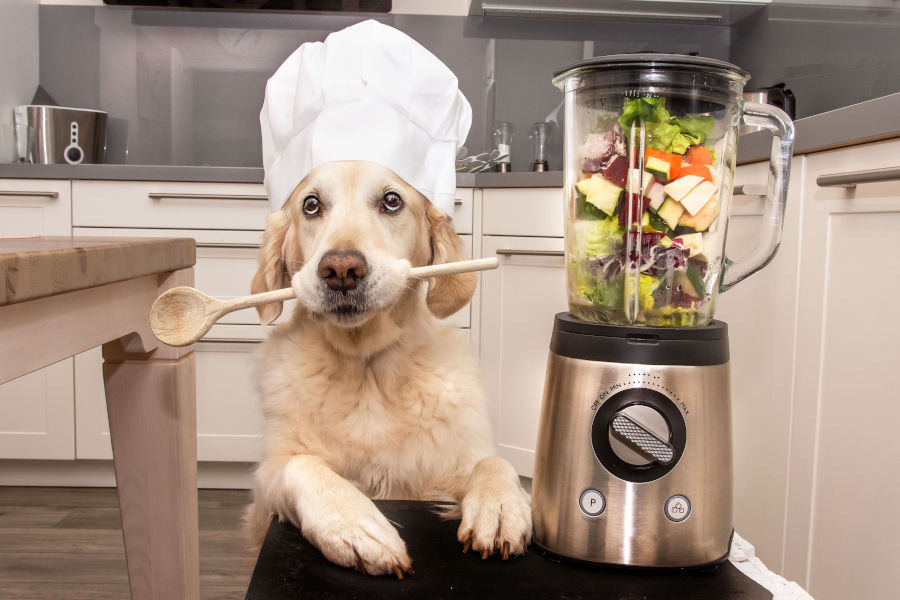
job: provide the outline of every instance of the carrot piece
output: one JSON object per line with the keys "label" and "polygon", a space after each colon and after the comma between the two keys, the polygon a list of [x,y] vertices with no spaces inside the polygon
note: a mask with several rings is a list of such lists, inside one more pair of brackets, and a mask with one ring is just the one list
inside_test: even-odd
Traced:
{"label": "carrot piece", "polygon": [[712,174],[710,168],[704,164],[682,164],[681,168],[679,172],[679,177],[682,177],[686,175],[693,175],[702,177],[704,180],[713,182]]}
{"label": "carrot piece", "polygon": [[652,157],[668,162],[670,166],[669,181],[680,176],[680,171],[682,163],[682,156],[678,154],[659,151],[652,148],[645,148],[645,164]]}
{"label": "carrot piece", "polygon": [[714,161],[709,149],[704,146],[697,145],[693,145],[688,148],[683,158],[688,162],[695,165],[713,165]]}

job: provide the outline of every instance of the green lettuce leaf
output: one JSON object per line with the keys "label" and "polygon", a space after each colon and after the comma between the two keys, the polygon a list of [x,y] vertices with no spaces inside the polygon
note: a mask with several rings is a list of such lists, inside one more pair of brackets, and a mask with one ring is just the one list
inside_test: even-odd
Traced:
{"label": "green lettuce leaf", "polygon": [[674,140],[680,133],[680,127],[667,123],[646,123],[647,143],[651,148],[664,152],[668,152]]}
{"label": "green lettuce leaf", "polygon": [[627,130],[636,121],[652,122],[661,123],[668,121],[671,117],[665,107],[665,98],[642,97],[640,98],[626,99],[624,105],[623,113],[619,120],[620,125]]}
{"label": "green lettuce leaf", "polygon": [[699,116],[677,117],[671,118],[671,123],[678,126],[681,130],[683,134],[690,136],[698,140],[693,143],[698,144],[703,144],[712,132],[714,125],[714,118],[709,115],[703,115]]}
{"label": "green lettuce leaf", "polygon": [[619,244],[621,244],[623,233],[623,228],[619,226],[618,219],[613,217],[595,220],[576,220],[567,225],[572,228],[569,238],[571,242],[569,255],[579,261],[592,257],[600,257],[614,254]]}

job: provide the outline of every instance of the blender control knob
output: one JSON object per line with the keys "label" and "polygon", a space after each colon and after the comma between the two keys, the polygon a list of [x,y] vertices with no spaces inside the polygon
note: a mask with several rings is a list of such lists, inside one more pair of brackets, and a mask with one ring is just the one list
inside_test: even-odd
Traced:
{"label": "blender control knob", "polygon": [[[675,450],[671,442],[671,436],[668,423],[661,413],[647,405],[634,404],[625,407],[613,415],[610,425],[611,434],[648,462],[656,462],[662,465],[667,465],[672,462],[675,456]],[[619,456],[627,462],[634,464],[634,460],[622,455],[614,449]]]}

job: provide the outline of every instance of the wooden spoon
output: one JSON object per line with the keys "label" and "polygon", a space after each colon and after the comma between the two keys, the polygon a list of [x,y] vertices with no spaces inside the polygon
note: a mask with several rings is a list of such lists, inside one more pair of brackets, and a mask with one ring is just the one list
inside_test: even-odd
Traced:
{"label": "wooden spoon", "polygon": [[[180,286],[168,290],[158,297],[152,306],[150,313],[151,328],[158,339],[165,344],[173,346],[185,346],[195,342],[208,332],[214,323],[224,315],[237,310],[274,302],[281,302],[295,298],[294,288],[287,288],[226,300],[211,297],[192,287]],[[425,278],[469,272],[495,269],[499,266],[497,258],[493,257],[411,268],[408,273],[408,277]]]}

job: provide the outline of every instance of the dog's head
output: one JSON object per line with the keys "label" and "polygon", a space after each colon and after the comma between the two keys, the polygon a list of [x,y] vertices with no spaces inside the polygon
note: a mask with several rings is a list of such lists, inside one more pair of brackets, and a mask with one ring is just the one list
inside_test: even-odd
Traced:
{"label": "dog's head", "polygon": [[[368,161],[344,161],[324,164],[312,170],[299,184],[283,207],[269,216],[259,255],[259,267],[251,286],[253,293],[293,286],[307,310],[340,326],[351,327],[362,324],[376,314],[394,306],[417,285],[406,273],[409,266],[421,266],[465,259],[461,240],[454,230],[450,218],[438,210],[420,193],[387,168]],[[456,312],[471,299],[477,281],[474,272],[435,278],[430,281],[426,301],[432,313],[440,319]],[[281,302],[257,307],[263,324],[272,323],[282,312]]]}

